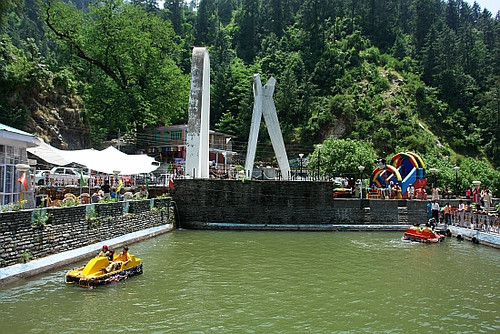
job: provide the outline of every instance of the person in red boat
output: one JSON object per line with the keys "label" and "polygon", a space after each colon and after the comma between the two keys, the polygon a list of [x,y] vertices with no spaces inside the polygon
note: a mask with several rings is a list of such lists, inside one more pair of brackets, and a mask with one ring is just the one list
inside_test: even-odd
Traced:
{"label": "person in red boat", "polygon": [[430,223],[426,223],[424,229],[423,227],[422,232],[426,232],[433,233]]}

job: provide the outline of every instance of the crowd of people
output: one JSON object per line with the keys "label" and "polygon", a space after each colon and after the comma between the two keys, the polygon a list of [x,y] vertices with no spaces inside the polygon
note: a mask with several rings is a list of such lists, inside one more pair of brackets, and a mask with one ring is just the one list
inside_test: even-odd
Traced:
{"label": "crowd of people", "polygon": [[460,199],[457,206],[453,206],[448,202],[441,208],[438,199],[430,199],[427,204],[427,219],[433,219],[438,223],[442,223],[446,225],[452,225],[474,229],[479,229],[488,232],[499,232],[499,215],[494,213],[495,212],[479,203],[475,203],[470,200],[463,201],[465,200]]}
{"label": "crowd of people", "polygon": [[105,183],[100,189],[96,188],[91,196],[91,203],[98,203],[102,200],[116,199],[120,201],[125,200],[130,200],[134,198],[148,198],[149,194],[147,188],[143,185],[135,192],[127,191],[122,193],[119,189],[109,186],[109,183],[105,182]]}
{"label": "crowd of people", "polygon": [[[384,188],[379,188],[373,183],[369,191],[369,198],[394,199],[403,199],[402,189],[399,183],[395,183],[392,181]],[[404,198],[413,199],[426,199],[426,194],[425,189],[419,188],[415,188],[413,184],[410,184],[407,189],[407,194]]]}

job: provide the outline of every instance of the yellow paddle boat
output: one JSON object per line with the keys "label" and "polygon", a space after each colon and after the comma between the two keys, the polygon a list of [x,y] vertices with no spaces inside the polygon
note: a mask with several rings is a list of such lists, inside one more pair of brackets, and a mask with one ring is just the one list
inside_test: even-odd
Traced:
{"label": "yellow paddle boat", "polygon": [[[108,258],[104,256],[100,256],[93,258],[83,267],[74,269],[67,272],[65,279],[66,283],[76,284],[80,286],[89,288],[97,285],[120,281],[136,275],[142,274],[143,270],[141,260],[130,254],[130,261],[124,265],[118,262],[110,266],[110,262]],[[108,272],[104,269],[111,267],[111,270]]]}

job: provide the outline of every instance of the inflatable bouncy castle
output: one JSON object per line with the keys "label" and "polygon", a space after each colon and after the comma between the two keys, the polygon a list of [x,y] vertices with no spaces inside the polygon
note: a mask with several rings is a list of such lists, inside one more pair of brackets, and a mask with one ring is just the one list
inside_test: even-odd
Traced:
{"label": "inflatable bouncy castle", "polygon": [[403,198],[407,198],[407,191],[409,186],[412,184],[416,191],[421,189],[425,189],[427,181],[425,174],[425,165],[422,159],[417,154],[411,152],[399,153],[392,157],[390,164],[386,164],[385,159],[378,159],[376,162],[377,166],[372,173],[370,181],[370,187],[376,186],[378,188],[387,188],[391,182],[395,185],[398,184],[401,188]]}

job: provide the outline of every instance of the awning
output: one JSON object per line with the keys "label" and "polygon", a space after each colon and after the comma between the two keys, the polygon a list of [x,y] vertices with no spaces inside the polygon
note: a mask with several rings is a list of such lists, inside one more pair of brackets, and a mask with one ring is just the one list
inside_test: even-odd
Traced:
{"label": "awning", "polygon": [[93,149],[73,150],[61,150],[45,143],[42,139],[38,138],[38,146],[32,148],[28,148],[27,151],[52,164],[63,166],[71,163],[75,163],[103,173],[111,174],[118,172],[122,175],[131,175],[151,172],[157,169],[159,164],[155,159],[146,155],[129,155],[122,152],[111,146],[101,151]]}

